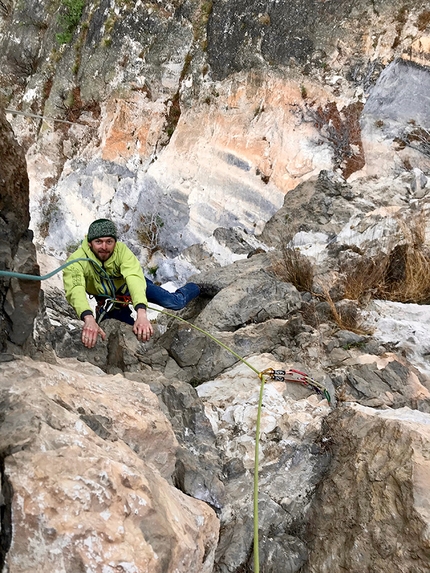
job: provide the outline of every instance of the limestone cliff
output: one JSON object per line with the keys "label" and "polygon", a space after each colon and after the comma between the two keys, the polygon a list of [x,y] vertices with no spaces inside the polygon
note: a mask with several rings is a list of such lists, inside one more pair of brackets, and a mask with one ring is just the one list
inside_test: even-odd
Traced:
{"label": "limestone cliff", "polygon": [[[195,272],[220,289],[213,299],[199,299],[182,313],[199,331],[171,317],[157,319],[154,338],[140,345],[129,327],[108,320],[105,340],[89,351],[80,342],[81,324],[64,300],[60,285],[44,284],[45,300],[37,316],[39,284],[2,280],[0,303],[2,323],[0,378],[0,568],[14,573],[55,571],[245,573],[253,571],[253,469],[259,381],[255,370],[296,368],[308,372],[327,388],[332,402],[305,386],[269,380],[264,390],[259,469],[259,542],[262,572],[277,573],[362,571],[427,571],[430,556],[427,508],[430,392],[426,315],[430,291],[421,288],[420,304],[404,304],[398,300],[368,304],[380,285],[372,283],[367,256],[385,255],[389,287],[407,281],[407,254],[428,261],[429,86],[430,13],[425,1],[333,0],[282,1],[204,0],[140,1],[116,0],[0,0],[0,88],[9,124],[1,117],[1,268],[37,273],[29,224],[44,265],[49,252],[61,258],[82,238],[90,221],[100,215],[115,218],[122,236],[159,280],[168,280],[169,267],[182,282]],[[287,242],[308,274],[306,284],[293,280],[284,265]],[[346,292],[352,268],[355,284],[369,283],[363,293]],[[202,329],[214,334],[224,347],[202,333]],[[360,331],[361,311],[369,323]],[[245,357],[254,370],[239,361],[237,355]]]}
{"label": "limestone cliff", "polygon": [[[166,224],[160,229],[160,242],[170,255],[207,238],[217,227],[238,225],[253,233],[261,233],[264,223],[281,207],[285,193],[325,169],[338,169],[345,177],[375,176],[428,168],[426,137],[429,121],[424,97],[428,84],[429,13],[425,2],[312,0],[304,2],[214,1],[141,2],[89,1],[84,3],[53,0],[23,4],[4,1],[0,31],[2,86],[9,108],[45,117],[10,116],[16,133],[26,150],[31,183],[32,223],[39,244],[59,254],[78,241],[92,217],[109,214],[121,221],[128,240],[141,248],[137,229],[147,226],[147,214],[155,215]],[[77,18],[71,7],[80,7]]]}

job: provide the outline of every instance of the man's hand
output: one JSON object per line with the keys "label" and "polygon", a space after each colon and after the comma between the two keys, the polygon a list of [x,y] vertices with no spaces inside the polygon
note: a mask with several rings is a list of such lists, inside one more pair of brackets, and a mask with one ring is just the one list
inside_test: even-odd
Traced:
{"label": "man's hand", "polygon": [[137,317],[133,327],[133,331],[139,341],[145,342],[148,341],[154,332],[152,325],[147,317],[146,310],[140,307],[137,311]]}
{"label": "man's hand", "polygon": [[100,327],[97,323],[93,315],[86,315],[84,318],[84,325],[82,333],[82,341],[84,345],[88,348],[92,348],[96,345],[99,334],[103,340],[107,339],[104,331]]}

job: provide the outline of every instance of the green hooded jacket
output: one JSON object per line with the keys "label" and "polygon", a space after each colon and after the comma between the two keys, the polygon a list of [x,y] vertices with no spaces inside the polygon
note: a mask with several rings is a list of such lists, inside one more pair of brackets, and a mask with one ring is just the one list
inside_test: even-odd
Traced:
{"label": "green hooded jacket", "polygon": [[113,252],[107,261],[101,262],[91,250],[85,237],[80,247],[69,257],[68,261],[79,258],[87,258],[96,262],[79,261],[63,269],[63,283],[67,300],[73,307],[79,317],[86,311],[92,312],[86,293],[93,295],[103,295],[115,298],[115,293],[120,291],[123,295],[128,288],[134,308],[139,304],[147,306],[146,289],[146,283],[141,266],[137,258],[124,243],[117,241]]}

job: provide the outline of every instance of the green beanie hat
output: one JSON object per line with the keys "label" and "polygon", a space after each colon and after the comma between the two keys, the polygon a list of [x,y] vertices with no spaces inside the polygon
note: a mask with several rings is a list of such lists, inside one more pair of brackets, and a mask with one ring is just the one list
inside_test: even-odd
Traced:
{"label": "green beanie hat", "polygon": [[102,237],[111,237],[117,240],[117,231],[114,223],[107,219],[99,219],[93,222],[92,222],[88,229],[87,240],[89,242]]}

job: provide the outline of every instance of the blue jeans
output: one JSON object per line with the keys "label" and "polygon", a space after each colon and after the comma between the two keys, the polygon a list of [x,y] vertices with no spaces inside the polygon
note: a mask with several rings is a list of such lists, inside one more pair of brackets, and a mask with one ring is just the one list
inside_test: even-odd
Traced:
{"label": "blue jeans", "polygon": [[[197,284],[191,282],[186,284],[172,293],[155,284],[150,280],[146,278],[147,287],[146,292],[148,303],[153,303],[170,310],[181,310],[190,302],[200,294],[200,289]],[[135,323],[131,313],[131,309],[127,306],[122,306],[113,309],[105,314],[100,321],[101,322],[109,318],[113,318],[131,325]]]}

